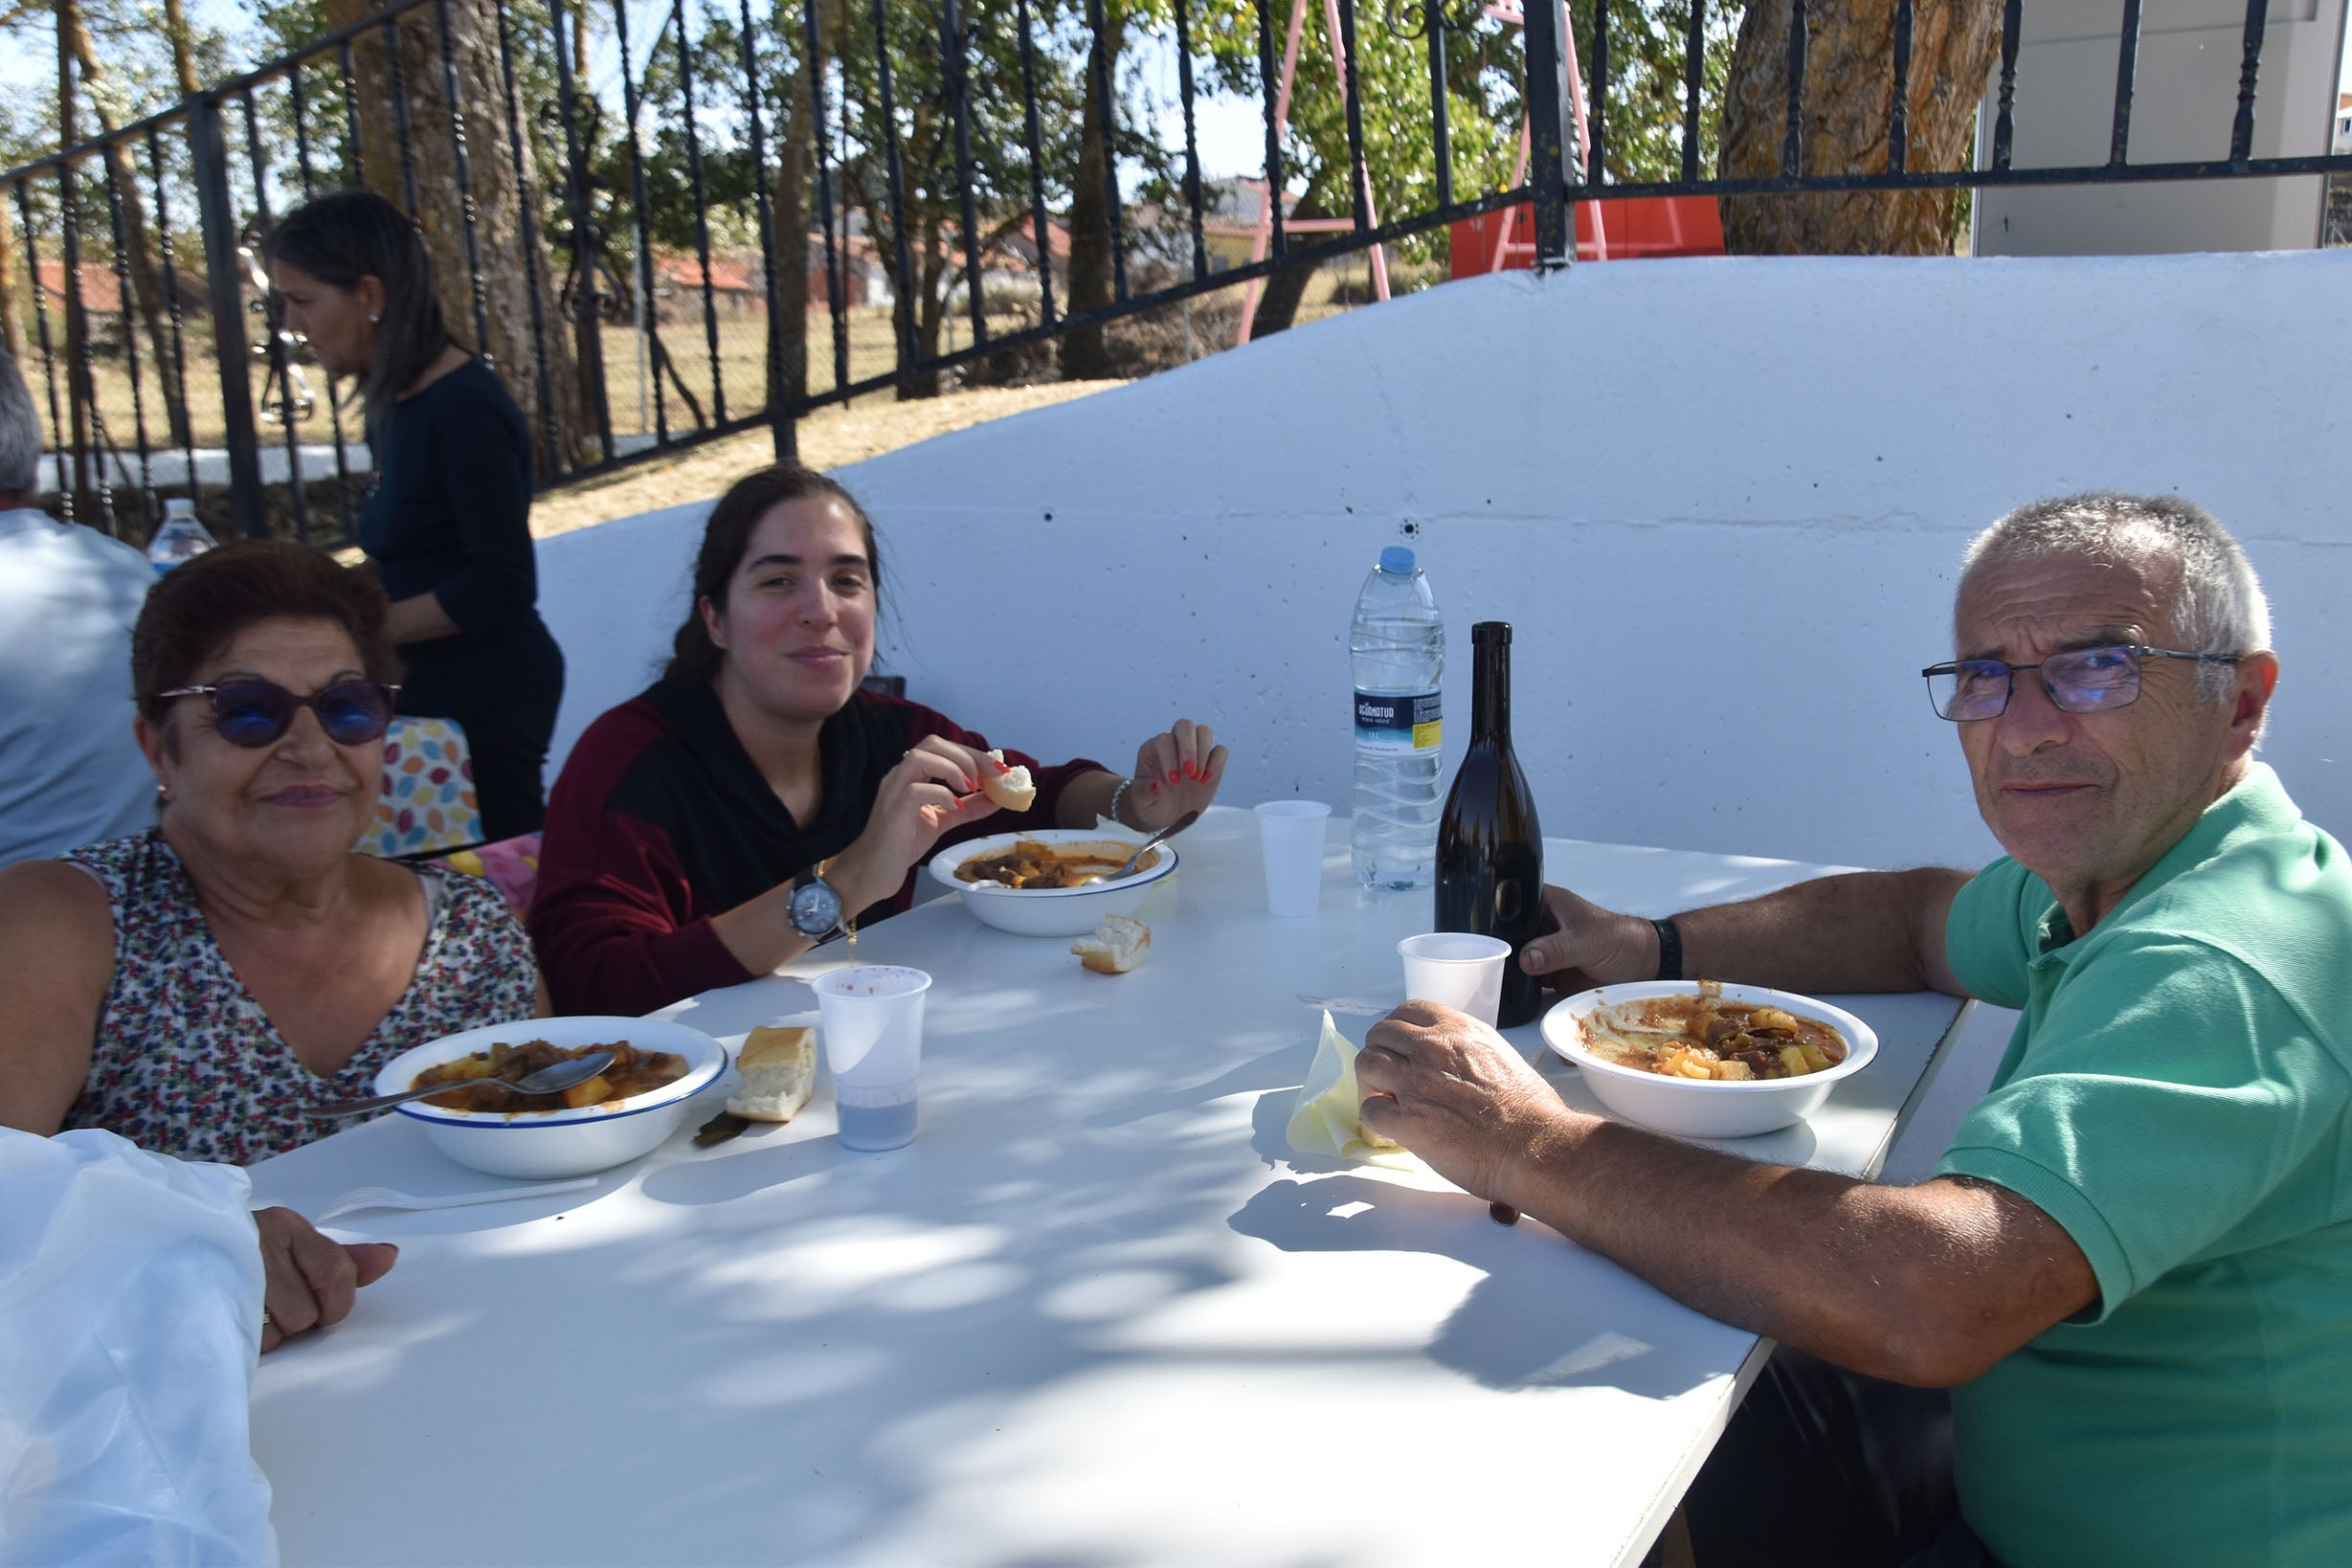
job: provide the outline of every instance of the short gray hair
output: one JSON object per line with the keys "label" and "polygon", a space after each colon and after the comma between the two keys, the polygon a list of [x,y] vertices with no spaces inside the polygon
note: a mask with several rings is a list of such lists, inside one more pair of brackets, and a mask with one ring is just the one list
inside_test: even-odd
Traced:
{"label": "short gray hair", "polygon": [[42,433],[31,393],[13,360],[4,349],[0,349],[0,493],[37,491],[39,459],[42,454]]}
{"label": "short gray hair", "polygon": [[[2172,637],[2185,652],[2242,654],[2270,650],[2271,628],[2268,602],[2254,571],[2236,540],[2205,509],[2180,498],[2100,491],[2036,501],[2010,512],[1975,538],[1965,556],[1960,591],[1982,570],[1996,564],[2049,555],[2071,555],[2138,564],[2164,557],[2178,562],[2181,571],[2166,611]],[[2204,700],[2220,701],[2233,684],[2229,665],[2199,665],[2197,690]]]}

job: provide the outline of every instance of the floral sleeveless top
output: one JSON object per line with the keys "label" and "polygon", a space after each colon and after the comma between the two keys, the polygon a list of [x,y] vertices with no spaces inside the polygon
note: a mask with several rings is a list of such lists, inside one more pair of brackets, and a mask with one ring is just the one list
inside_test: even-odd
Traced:
{"label": "floral sleeveless top", "polygon": [[414,978],[341,1072],[323,1078],[302,1064],[231,968],[200,910],[192,882],[158,830],[79,848],[59,858],[93,874],[111,899],[116,949],[114,976],[100,1016],[90,1073],[63,1126],[110,1131],[152,1152],[197,1160],[245,1165],[319,1138],[345,1124],[303,1116],[302,1107],[371,1096],[375,1075],[392,1057],[438,1036],[532,1016],[536,975],[529,941],[503,897],[486,882],[438,867],[417,867],[426,884],[429,930]]}

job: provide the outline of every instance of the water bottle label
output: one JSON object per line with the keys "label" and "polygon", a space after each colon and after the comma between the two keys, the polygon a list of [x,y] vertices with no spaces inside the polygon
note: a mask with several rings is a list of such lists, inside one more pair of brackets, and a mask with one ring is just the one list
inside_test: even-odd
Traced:
{"label": "water bottle label", "polygon": [[1378,754],[1402,755],[1437,750],[1441,745],[1441,694],[1436,691],[1414,694],[1375,693],[1358,690],[1355,694],[1355,732],[1357,750]]}

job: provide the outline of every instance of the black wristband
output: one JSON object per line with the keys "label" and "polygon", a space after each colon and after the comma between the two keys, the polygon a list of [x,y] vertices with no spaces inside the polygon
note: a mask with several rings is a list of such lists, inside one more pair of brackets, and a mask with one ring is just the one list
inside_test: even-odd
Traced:
{"label": "black wristband", "polygon": [[1681,933],[1674,920],[1669,917],[1650,921],[1657,933],[1660,947],[1659,968],[1655,978],[1660,981],[1680,981],[1683,977],[1683,945]]}

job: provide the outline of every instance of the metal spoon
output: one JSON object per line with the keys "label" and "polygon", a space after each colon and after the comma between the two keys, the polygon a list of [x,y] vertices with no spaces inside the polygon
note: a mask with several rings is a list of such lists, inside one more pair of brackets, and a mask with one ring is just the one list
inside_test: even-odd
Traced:
{"label": "metal spoon", "polygon": [[338,1117],[373,1111],[428,1096],[481,1085],[495,1084],[522,1094],[556,1093],[594,1077],[612,1064],[616,1057],[609,1051],[600,1051],[582,1058],[554,1064],[513,1081],[487,1078],[441,1082],[374,1098],[304,1108],[304,1114],[315,1117]]}
{"label": "metal spoon", "polygon": [[1186,814],[1148,838],[1122,865],[1110,873],[1089,878],[1077,885],[1088,885],[1118,881],[1134,874],[1139,862],[1153,848],[1194,824],[1201,814],[1198,809]]}

